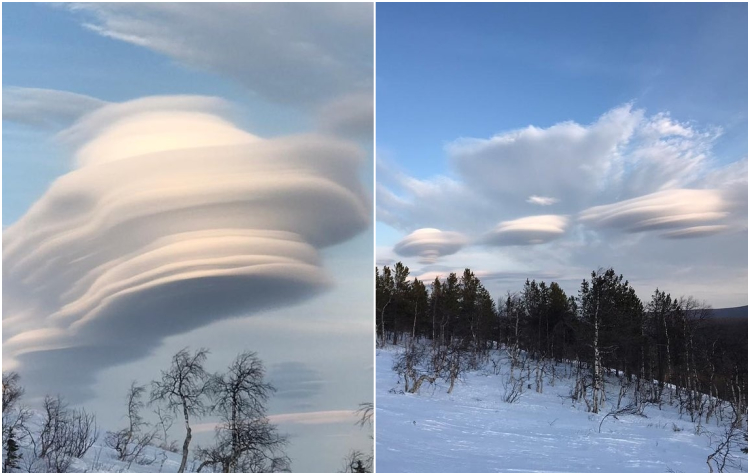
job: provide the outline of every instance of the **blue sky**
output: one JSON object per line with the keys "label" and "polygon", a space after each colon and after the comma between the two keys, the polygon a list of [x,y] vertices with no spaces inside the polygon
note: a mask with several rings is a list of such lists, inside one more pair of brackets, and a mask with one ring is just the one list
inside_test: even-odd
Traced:
{"label": "blue sky", "polygon": [[[3,368],[19,370],[30,403],[44,393],[59,394],[96,412],[100,424],[111,431],[121,422],[122,398],[132,378],[144,383],[156,378],[176,351],[186,346],[211,348],[210,370],[219,370],[244,349],[257,351],[279,391],[269,406],[282,431],[292,435],[288,452],[295,471],[337,471],[349,449],[371,450],[369,434],[354,425],[358,404],[372,400],[372,155],[373,5],[88,4],[84,5],[7,4],[3,6],[3,160],[4,292]],[[167,252],[151,263],[159,274],[164,263],[192,266],[191,262],[217,258],[215,271],[221,273],[228,258],[238,267],[219,279],[204,273],[203,295],[191,303],[190,280],[175,273],[169,286],[152,281],[155,299],[126,297],[143,286],[103,300],[97,286],[115,274],[128,275],[159,252]],[[248,253],[278,260],[279,272],[245,271]],[[91,311],[71,314],[67,310],[96,302],[109,302]],[[213,301],[213,311],[199,315],[192,308]],[[179,247],[189,245],[193,256],[181,262]],[[129,279],[114,279],[107,288],[127,287]],[[198,443],[212,434],[210,423],[198,433]],[[163,315],[135,323],[138,314]],[[226,256],[228,243],[243,250]],[[263,186],[273,182],[283,194]],[[29,260],[40,263],[23,270]],[[286,195],[299,201],[290,206]]]}
{"label": "blue sky", "polygon": [[[640,286],[644,298],[658,285],[678,295],[694,293],[717,306],[747,304],[747,269],[746,192],[733,209],[706,210],[733,223],[710,221],[690,223],[696,232],[691,239],[659,239],[658,231],[637,232],[623,225],[581,225],[581,213],[589,208],[636,199],[664,190],[729,189],[730,178],[716,178],[724,167],[735,166],[735,171],[724,173],[746,181],[747,143],[747,4],[409,4],[387,3],[377,5],[377,66],[378,258],[383,263],[404,260],[416,275],[432,276],[468,266],[493,276],[512,271],[533,277],[562,281],[567,291],[574,291],[580,279],[599,266],[612,266]],[[551,214],[565,217],[567,222],[537,245],[465,246],[460,252],[419,263],[414,255],[398,255],[392,248],[407,235],[423,227],[464,233],[472,243],[496,224],[530,216]],[[611,140],[617,154],[582,150],[583,158],[553,152],[575,143],[575,132],[549,129],[572,121],[596,139],[595,126],[605,114],[628,105],[629,109],[612,125],[623,134]],[[703,256],[702,278],[657,277],[655,264],[645,265],[647,252],[665,247],[671,261]],[[554,175],[572,167],[620,167],[582,180],[578,189],[542,180],[535,184],[533,176]],[[527,183],[528,195],[542,195],[552,187],[571,196],[553,196],[557,204],[533,207],[523,200],[521,183]],[[515,282],[496,279],[489,286],[497,295],[520,288],[523,278]],[[718,290],[718,275],[728,272],[737,282],[733,289]],[[513,133],[531,126],[543,131],[539,137],[513,137]],[[456,146],[461,138],[482,142],[474,148]],[[670,274],[685,272],[687,267],[664,263]],[[683,126],[682,135],[669,133],[666,124]],[[579,196],[586,186],[598,189],[594,196]],[[678,164],[701,155],[690,168]],[[505,135],[507,147],[490,138]],[[659,135],[653,133],[658,122],[665,127]],[[515,189],[502,196],[509,181]],[[442,237],[423,238],[435,245]],[[657,154],[646,161],[646,150]],[[731,249],[718,253],[717,246]]]}

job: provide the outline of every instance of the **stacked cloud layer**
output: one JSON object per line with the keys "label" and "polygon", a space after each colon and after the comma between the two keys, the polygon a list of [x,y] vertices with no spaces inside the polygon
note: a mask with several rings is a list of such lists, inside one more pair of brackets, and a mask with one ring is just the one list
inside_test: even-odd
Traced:
{"label": "stacked cloud layer", "polygon": [[[49,374],[45,361],[62,368],[80,367],[81,383],[91,377],[88,373],[116,361],[140,358],[162,339],[222,319],[301,301],[323,290],[328,282],[321,267],[318,249],[347,240],[370,226],[370,206],[358,177],[364,153],[356,145],[326,136],[306,135],[264,139],[242,131],[221,115],[222,107],[216,99],[196,97],[161,97],[103,106],[60,135],[76,149],[77,168],[58,179],[30,210],[4,233],[3,268],[5,301],[3,306],[4,356],[14,365]],[[54,352],[57,358],[41,357],[42,352]]]}
{"label": "stacked cloud layer", "polygon": [[567,226],[568,222],[567,218],[563,216],[551,215],[541,215],[539,216],[531,216],[502,222],[489,232],[485,234],[483,240],[485,244],[496,246],[517,245],[529,245],[546,243],[563,235]]}
{"label": "stacked cloud layer", "polygon": [[401,256],[420,256],[420,263],[433,263],[440,257],[457,253],[467,243],[467,239],[459,233],[443,231],[432,228],[423,228],[415,231],[408,235],[395,245],[394,251]]}

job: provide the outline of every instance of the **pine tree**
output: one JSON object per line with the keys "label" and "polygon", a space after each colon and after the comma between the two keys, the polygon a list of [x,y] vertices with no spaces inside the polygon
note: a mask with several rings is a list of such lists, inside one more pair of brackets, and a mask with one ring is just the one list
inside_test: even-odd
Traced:
{"label": "pine tree", "polygon": [[8,429],[7,439],[5,441],[5,448],[4,446],[5,457],[3,465],[3,473],[9,473],[16,469],[18,469],[22,455],[19,450],[19,446],[16,440],[13,428]]}

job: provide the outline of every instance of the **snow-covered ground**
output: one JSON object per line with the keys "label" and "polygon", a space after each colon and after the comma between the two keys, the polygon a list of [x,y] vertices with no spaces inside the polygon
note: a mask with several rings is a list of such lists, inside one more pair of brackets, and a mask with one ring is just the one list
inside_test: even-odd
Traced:
{"label": "snow-covered ground", "polygon": [[[116,450],[104,446],[103,435],[86,453],[81,459],[73,458],[70,466],[67,472],[73,473],[177,473],[181,459],[181,454],[163,450],[152,446],[146,447],[142,459],[148,463],[130,463],[117,460]],[[29,467],[28,460],[32,460],[31,455],[28,450],[22,449],[23,457],[16,472],[34,471],[35,472],[44,471],[44,465],[41,461]],[[187,469],[195,473],[196,464],[192,464],[189,458]]]}
{"label": "snow-covered ground", "polygon": [[[69,471],[78,473],[87,472],[99,473],[103,472],[112,473],[116,472],[145,473],[177,473],[181,459],[181,454],[167,451],[154,447],[147,447],[143,456],[152,463],[148,464],[129,463],[116,460],[116,451],[102,445],[101,441],[94,445],[85,455],[82,459],[76,459]],[[191,465],[189,459],[188,464],[188,471],[195,471]]]}
{"label": "snow-covered ground", "polygon": [[[503,402],[503,377],[488,371],[476,371],[465,374],[464,383],[457,383],[451,395],[446,393],[448,385],[441,381],[432,386],[424,384],[418,394],[402,394],[403,384],[392,369],[393,359],[400,350],[395,347],[376,351],[376,471],[381,472],[644,472],[709,472],[706,460],[723,429],[712,421],[703,427],[702,435],[696,435],[695,426],[687,416],[680,418],[677,408],[666,406],[646,408],[645,417],[629,415],[606,418],[599,433],[599,424],[609,408],[600,414],[587,413],[584,404],[573,406],[569,397],[572,379],[557,380],[552,387],[546,377],[542,394],[527,388],[519,402],[511,404]],[[747,455],[737,451],[743,470],[747,471]],[[616,400],[617,395],[609,395],[609,401]]]}

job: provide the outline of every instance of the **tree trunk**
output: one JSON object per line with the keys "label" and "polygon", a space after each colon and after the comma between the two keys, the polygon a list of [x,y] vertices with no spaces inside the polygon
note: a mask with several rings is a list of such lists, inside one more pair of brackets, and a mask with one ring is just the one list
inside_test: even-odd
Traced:
{"label": "tree trunk", "polygon": [[594,330],[593,345],[594,357],[593,380],[593,402],[592,413],[599,413],[599,401],[602,390],[603,392],[602,381],[602,372],[601,357],[599,345],[599,303],[597,299],[597,305],[594,318]]}
{"label": "tree trunk", "polygon": [[189,445],[191,441],[192,435],[191,428],[189,424],[189,416],[187,408],[187,403],[183,398],[183,411],[186,429],[186,436],[183,444],[183,448],[182,457],[178,473],[184,473],[186,467],[188,455],[188,451]]}
{"label": "tree trunk", "polygon": [[[665,312],[663,319],[664,332],[666,343],[665,349],[666,353],[666,373],[664,377],[666,383],[671,383],[671,365],[670,344],[670,340],[668,331],[667,320],[667,316]],[[672,402],[672,391],[667,387],[669,395],[669,399],[670,405]]]}
{"label": "tree trunk", "polygon": [[414,316],[413,326],[412,333],[412,339],[416,338],[415,337],[416,329],[417,317],[418,311],[417,313],[418,307],[417,301],[416,303],[415,301]]}
{"label": "tree trunk", "polygon": [[382,345],[384,348],[386,340],[385,329],[385,312],[387,307],[390,303],[392,298],[390,295],[388,300],[383,307],[381,311],[381,331]]}

